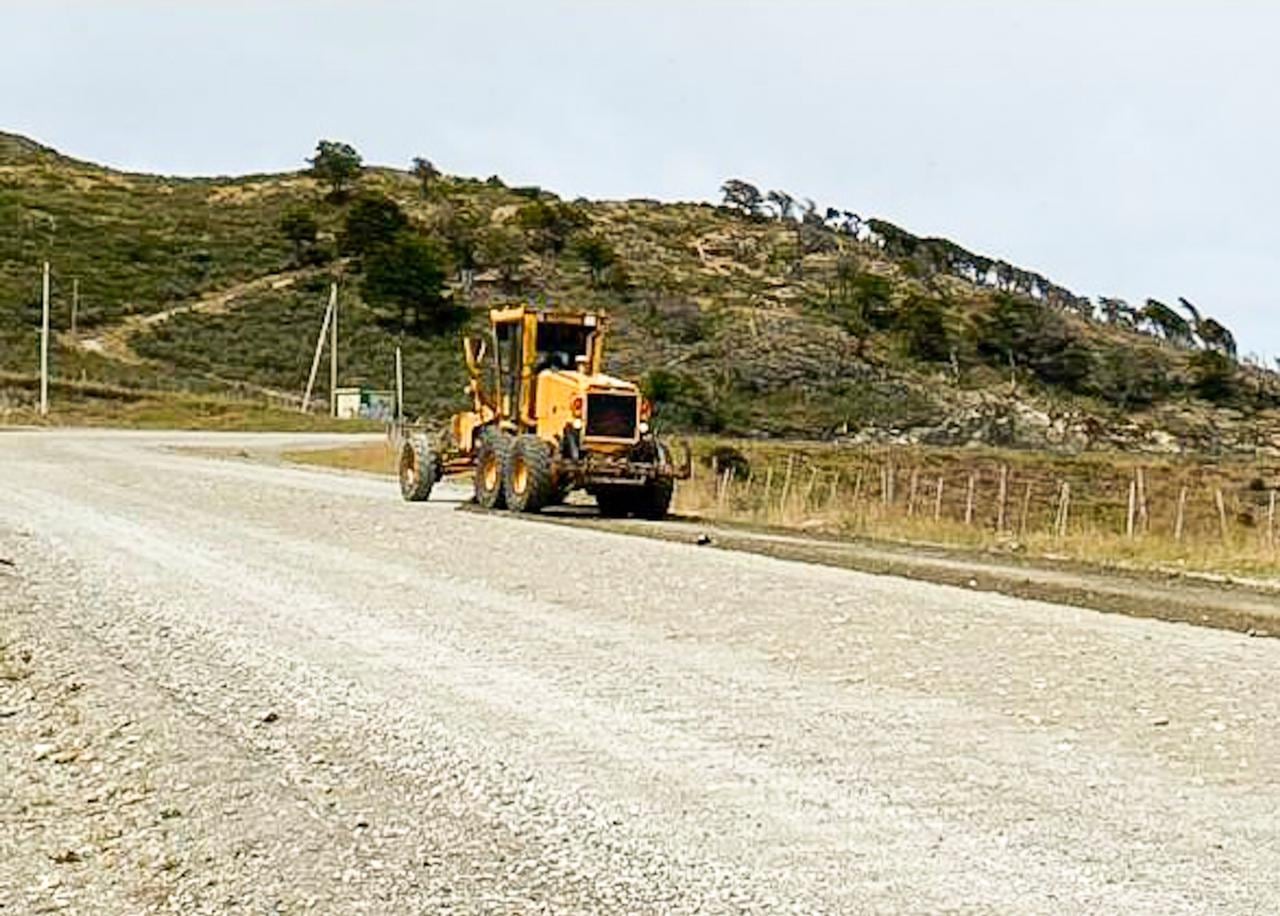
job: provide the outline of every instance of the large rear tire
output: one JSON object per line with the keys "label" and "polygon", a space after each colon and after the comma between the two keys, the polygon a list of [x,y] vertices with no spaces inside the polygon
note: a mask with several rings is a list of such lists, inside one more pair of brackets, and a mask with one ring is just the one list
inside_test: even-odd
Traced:
{"label": "large rear tire", "polygon": [[509,509],[516,512],[535,513],[551,503],[555,494],[555,484],[553,476],[552,453],[550,446],[535,435],[525,434],[517,437],[508,453],[504,481],[506,504]]}
{"label": "large rear tire", "polygon": [[665,519],[668,514],[674,491],[674,481],[670,478],[658,478],[651,480],[636,492],[632,510],[637,517],[655,521]]}
{"label": "large rear tire", "polygon": [[402,448],[399,464],[399,479],[402,496],[406,501],[413,502],[426,501],[429,497],[433,487],[440,477],[441,466],[439,458],[424,439],[405,441]]}
{"label": "large rear tire", "polygon": [[499,431],[488,429],[480,433],[476,452],[474,479],[475,502],[485,509],[500,509],[505,507],[504,472],[512,440],[510,436]]}
{"label": "large rear tire", "polygon": [[621,518],[627,516],[632,510],[634,502],[634,487],[626,485],[605,485],[595,489],[594,493],[600,514],[608,518]]}

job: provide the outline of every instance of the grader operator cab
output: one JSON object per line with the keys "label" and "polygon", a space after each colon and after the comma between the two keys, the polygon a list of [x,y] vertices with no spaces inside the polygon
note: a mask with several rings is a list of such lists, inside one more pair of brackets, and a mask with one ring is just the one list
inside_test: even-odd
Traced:
{"label": "grader operator cab", "polygon": [[689,476],[689,457],[677,468],[666,445],[659,441],[650,426],[651,406],[634,383],[602,373],[605,316],[591,313],[543,311],[520,306],[491,310],[488,336],[464,338],[463,345],[473,409],[452,416],[448,431],[433,444],[423,430],[402,428],[399,470],[402,496],[411,502],[427,499],[435,483],[445,474],[474,469],[475,502],[486,508],[532,513],[563,501],[572,490],[583,489],[594,496],[603,515],[660,519],[668,513],[675,479]]}

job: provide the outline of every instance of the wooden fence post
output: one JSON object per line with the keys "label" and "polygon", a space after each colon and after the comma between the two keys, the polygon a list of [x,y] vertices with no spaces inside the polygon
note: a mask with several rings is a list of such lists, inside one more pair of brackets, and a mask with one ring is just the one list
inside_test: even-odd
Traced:
{"label": "wooden fence post", "polygon": [[972,527],[974,515],[976,482],[976,472],[970,471],[968,479],[968,484],[966,500],[965,519],[965,524]]}
{"label": "wooden fence post", "polygon": [[1144,535],[1149,531],[1149,517],[1147,503],[1147,492],[1145,472],[1145,468],[1139,467],[1136,472],[1136,489],[1137,519],[1138,523],[1137,534]]}
{"label": "wooden fence post", "polygon": [[1185,512],[1188,494],[1187,486],[1182,486],[1179,492],[1175,522],[1175,539],[1178,543],[1182,542],[1184,534],[1185,516]]}
{"label": "wooden fence post", "polygon": [[780,515],[785,513],[790,490],[795,461],[794,453],[788,456],[788,462],[780,497]]}
{"label": "wooden fence post", "polygon": [[1133,539],[1135,532],[1136,504],[1137,496],[1137,483],[1136,478],[1130,482],[1128,494],[1128,504],[1126,522],[1126,538]]}
{"label": "wooden fence post", "polygon": [[1277,507],[1277,492],[1273,489],[1269,495],[1269,502],[1267,528],[1267,541],[1269,549],[1274,552],[1276,545],[1276,536],[1275,527]]}
{"label": "wooden fence post", "polygon": [[1056,534],[1059,539],[1065,538],[1067,532],[1069,519],[1070,501],[1070,483],[1067,481],[1063,481],[1061,487],[1061,491],[1056,523]]}
{"label": "wooden fence post", "polygon": [[1025,487],[1019,524],[1019,536],[1025,538],[1033,489],[1033,482],[1028,482]]}
{"label": "wooden fence post", "polygon": [[919,473],[918,468],[914,468],[910,478],[908,504],[908,516],[914,516],[919,482]]}
{"label": "wooden fence post", "polygon": [[1006,528],[1006,521],[1009,475],[1009,469],[1007,464],[1002,464],[1000,471],[996,527],[997,533],[1003,533]]}
{"label": "wooden fence post", "polygon": [[1221,539],[1224,544],[1228,542],[1229,536],[1228,522],[1224,498],[1221,488],[1215,488],[1215,501],[1219,517]]}
{"label": "wooden fence post", "polygon": [[939,474],[936,484],[936,488],[934,510],[934,522],[940,521],[942,512],[944,485],[944,477]]}

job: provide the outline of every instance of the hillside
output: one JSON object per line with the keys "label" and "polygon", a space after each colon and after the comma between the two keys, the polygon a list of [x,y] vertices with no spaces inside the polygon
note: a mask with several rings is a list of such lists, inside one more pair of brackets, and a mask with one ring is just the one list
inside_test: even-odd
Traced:
{"label": "hillside", "polygon": [[[772,208],[732,182],[726,206],[648,201],[562,201],[548,191],[465,178],[366,167],[351,193],[338,197],[308,172],[233,178],[179,179],[125,173],[70,159],[22,138],[0,134],[0,417],[32,399],[41,260],[55,265],[55,374],[120,390],[242,394],[286,403],[303,389],[330,279],[342,289],[342,381],[388,387],[396,342],[403,344],[409,407],[433,418],[461,405],[463,378],[457,344],[458,323],[482,321],[485,307],[510,297],[603,309],[613,317],[609,368],[645,380],[667,426],[743,435],[1078,449],[1280,451],[1280,384],[1272,373],[1237,363],[1207,317],[1186,334],[1178,316],[1103,300],[1097,305],[1027,270],[838,209],[794,208],[786,195],[774,195]],[[447,297],[460,317],[455,323],[412,321],[364,298],[366,259],[347,251],[344,233],[354,207],[381,196],[394,201],[407,217],[410,231],[448,259]],[[300,213],[315,221],[314,238],[292,243],[281,230],[282,218]],[[78,334],[68,334],[72,278],[79,280]]]}

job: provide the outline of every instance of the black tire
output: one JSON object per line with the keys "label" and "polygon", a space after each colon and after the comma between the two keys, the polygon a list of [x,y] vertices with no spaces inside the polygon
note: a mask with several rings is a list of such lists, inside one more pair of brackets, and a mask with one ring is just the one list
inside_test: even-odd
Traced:
{"label": "black tire", "polygon": [[503,476],[506,504],[509,509],[516,512],[536,513],[549,504],[554,497],[555,487],[551,447],[535,435],[526,434],[517,436],[508,453],[505,471]]}
{"label": "black tire", "polygon": [[594,493],[600,514],[605,517],[612,518],[621,518],[630,514],[633,508],[636,487],[624,485],[605,485],[597,488]]}
{"label": "black tire", "polygon": [[510,436],[499,431],[487,429],[480,433],[476,451],[474,482],[475,502],[485,509],[500,509],[505,507],[504,475],[512,440]]}
{"label": "black tire", "polygon": [[439,458],[424,439],[405,441],[402,448],[399,464],[399,478],[402,497],[408,502],[420,502],[428,499],[435,483],[440,477],[441,466]]}
{"label": "black tire", "polygon": [[[633,505],[633,511],[636,516],[650,520],[663,520],[668,514],[674,490],[674,480],[670,477],[659,477],[650,480],[635,493]],[[666,466],[671,464],[670,452],[665,445],[655,441],[654,446],[657,463]]]}

